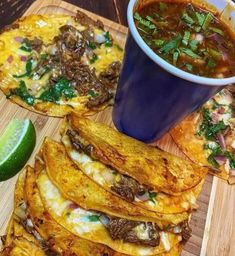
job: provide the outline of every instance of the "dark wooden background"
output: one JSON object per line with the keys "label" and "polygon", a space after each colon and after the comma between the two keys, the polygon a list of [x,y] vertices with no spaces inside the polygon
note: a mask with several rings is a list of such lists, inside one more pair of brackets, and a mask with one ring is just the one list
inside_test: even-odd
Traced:
{"label": "dark wooden background", "polygon": [[[127,26],[126,15],[126,11],[129,0],[65,0],[65,1],[73,4],[90,11],[100,15],[114,21],[122,24]],[[11,23],[21,16],[34,1],[35,0],[0,0],[0,28]],[[45,2],[48,0],[40,0]]]}

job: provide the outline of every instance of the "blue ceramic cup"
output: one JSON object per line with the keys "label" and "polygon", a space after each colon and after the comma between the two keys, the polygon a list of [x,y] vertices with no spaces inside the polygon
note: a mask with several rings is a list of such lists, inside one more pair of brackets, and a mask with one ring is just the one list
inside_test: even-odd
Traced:
{"label": "blue ceramic cup", "polygon": [[[127,13],[128,17],[129,31],[125,49],[125,53],[123,66],[117,90],[113,112],[113,122],[118,130],[130,136],[145,142],[152,142],[162,136],[185,117],[194,111],[225,86],[229,84],[235,83],[235,77],[220,79],[202,77],[188,73],[179,69],[165,61],[152,51],[140,36],[134,23],[133,14],[136,8],[149,2],[154,2],[151,0],[130,0]],[[229,0],[205,0],[203,1],[195,0],[191,2],[199,3],[202,2],[210,4],[210,7],[222,13],[221,19],[228,24],[235,30],[235,6],[233,2]]]}

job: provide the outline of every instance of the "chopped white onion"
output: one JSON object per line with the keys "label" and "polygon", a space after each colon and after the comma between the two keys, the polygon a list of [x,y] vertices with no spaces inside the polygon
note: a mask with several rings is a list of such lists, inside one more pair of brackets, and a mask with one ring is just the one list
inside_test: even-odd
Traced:
{"label": "chopped white onion", "polygon": [[195,40],[196,40],[201,44],[204,40],[204,36],[202,34],[198,33],[197,35],[196,33]]}
{"label": "chopped white onion", "polygon": [[94,40],[96,40],[94,41],[100,44],[104,43],[106,40],[105,36],[102,34],[95,34]]}
{"label": "chopped white onion", "polygon": [[109,219],[106,215],[101,215],[100,218],[99,217],[101,223],[106,227],[110,226],[109,225],[110,220]]}

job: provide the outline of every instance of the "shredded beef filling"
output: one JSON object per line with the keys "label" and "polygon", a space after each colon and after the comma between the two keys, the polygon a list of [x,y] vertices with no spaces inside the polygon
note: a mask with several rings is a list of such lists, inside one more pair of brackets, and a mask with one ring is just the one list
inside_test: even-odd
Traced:
{"label": "shredded beef filling", "polygon": [[80,60],[85,51],[85,42],[81,34],[75,27],[69,25],[65,25],[61,27],[60,28],[60,34],[54,38],[55,43],[62,60],[69,60],[73,59]]}
{"label": "shredded beef filling", "polygon": [[104,30],[104,26],[103,23],[99,20],[95,21],[82,12],[78,11],[77,12],[75,17],[75,21],[76,21],[84,26],[94,26],[102,30]]}
{"label": "shredded beef filling", "polygon": [[[125,175],[122,175],[120,181],[116,182],[111,188],[112,190],[126,200],[130,202],[132,202],[135,200],[135,196],[140,196],[151,190],[151,189],[139,184],[137,181],[132,178]],[[92,157],[92,149],[93,149],[92,145],[88,145],[86,146],[82,143],[80,142],[78,133],[74,131],[69,129],[66,133],[68,136],[73,147],[73,148],[79,152],[83,151],[91,157]]]}
{"label": "shredded beef filling", "polygon": [[120,218],[112,217],[109,218],[109,223],[107,226],[110,235],[113,240],[122,240],[125,242],[133,243],[148,246],[154,247],[159,245],[160,241],[159,228],[158,230],[157,226],[150,222],[146,223],[136,221],[132,221]]}
{"label": "shredded beef filling", "polygon": [[78,133],[72,130],[67,130],[66,135],[68,135],[70,139],[70,141],[72,145],[78,152],[82,152],[82,151],[88,154],[89,156],[91,153],[92,149],[92,145],[89,145],[85,146],[77,139]]}
{"label": "shredded beef filling", "polygon": [[44,42],[40,39],[36,37],[35,38],[30,40],[31,39],[25,38],[24,40],[29,46],[30,44],[30,47],[34,50],[38,52],[41,50],[43,43]]}
{"label": "shredded beef filling", "polygon": [[146,188],[138,183],[137,181],[130,177],[123,175],[122,176],[120,181],[115,183],[111,188],[112,190],[118,194],[123,198],[130,202],[132,202],[135,200],[135,196],[144,194],[146,192]]}
{"label": "shredded beef filling", "polygon": [[[100,73],[98,78],[95,72],[95,69],[91,70],[89,66],[81,62],[81,58],[85,53],[90,58],[89,54],[93,55],[93,50],[88,47],[89,43],[94,41],[94,31],[90,26],[82,32],[80,32],[74,27],[70,25],[65,25],[59,28],[60,34],[54,38],[54,43],[48,46],[50,54],[45,58],[39,59],[37,66],[34,70],[34,74],[37,74],[39,79],[45,74],[51,70],[52,70],[49,80],[49,85],[52,86],[62,77],[66,77],[77,92],[78,96],[90,96],[86,105],[89,108],[94,108],[110,101],[113,97],[113,92],[116,87],[121,65],[120,62],[114,62],[110,64],[106,71]],[[39,53],[43,42],[37,38],[32,39],[34,40],[25,39],[30,46]],[[82,24],[87,25],[87,21],[91,25],[93,24],[88,16],[86,19],[84,14],[80,13],[79,16],[82,20]]]}
{"label": "shredded beef filling", "polygon": [[101,72],[99,76],[100,81],[107,86],[113,88],[115,88],[118,82],[118,80],[121,68],[121,63],[118,61],[117,61],[110,64],[106,71]]}
{"label": "shredded beef filling", "polygon": [[91,71],[88,65],[83,64],[80,62],[74,59],[71,60],[66,62],[65,62],[62,70],[62,74],[68,78],[77,91],[79,95],[84,96],[89,95],[90,93],[90,98],[88,102],[87,103],[87,107],[90,108],[103,104],[103,103],[108,101],[113,97],[113,93],[110,89],[100,82],[95,73],[94,70]]}
{"label": "shredded beef filling", "polygon": [[182,235],[183,242],[187,242],[190,238],[192,234],[192,230],[189,225],[188,221],[184,221],[181,225],[182,229],[181,235]]}

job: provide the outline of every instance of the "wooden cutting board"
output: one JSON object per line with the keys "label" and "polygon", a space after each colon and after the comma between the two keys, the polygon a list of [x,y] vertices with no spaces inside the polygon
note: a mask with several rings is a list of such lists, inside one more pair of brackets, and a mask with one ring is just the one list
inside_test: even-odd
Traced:
{"label": "wooden cutting board", "polygon": [[[193,231],[192,237],[184,247],[182,256],[196,256],[200,255],[217,256],[235,256],[235,241],[231,239],[235,237],[235,187],[228,186],[226,183],[208,175],[201,195],[198,200],[199,209],[193,213],[191,223]],[[8,101],[2,93],[0,93],[0,116],[1,120],[0,129],[0,134],[5,128],[9,121],[13,118],[20,118],[18,119],[30,118],[33,122],[35,126],[37,134],[37,145],[29,161],[30,164],[33,164],[35,154],[42,143],[46,135],[59,140],[60,137],[58,131],[61,119],[48,117],[30,112]],[[70,15],[74,15],[77,9],[89,14],[89,16],[95,19],[99,18],[104,23],[106,28],[110,31],[113,37],[124,47],[126,38],[127,28],[111,21],[88,12],[77,7],[59,0],[50,0],[46,1],[38,0],[26,11],[24,15],[35,14],[49,14],[62,13]],[[9,219],[12,211],[14,187],[17,176],[10,180],[0,183],[0,235],[4,234]],[[180,151],[168,134],[164,138],[153,144],[157,145],[163,149],[181,157],[185,157]],[[112,125],[111,114],[112,109],[107,109],[92,118],[96,120],[107,124]]]}

